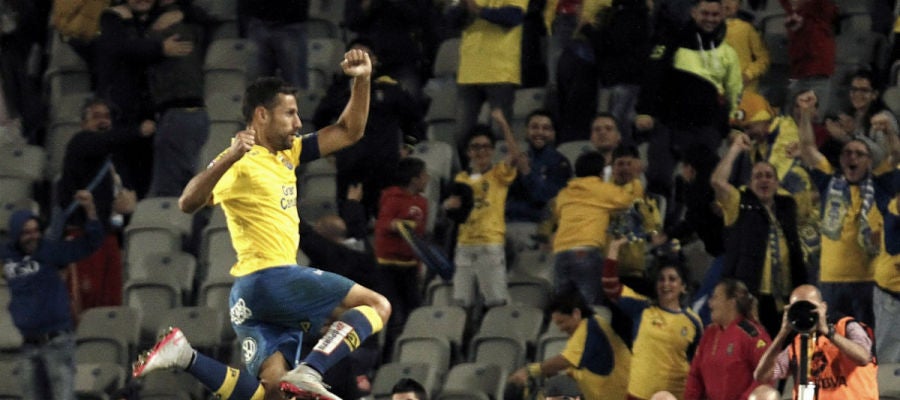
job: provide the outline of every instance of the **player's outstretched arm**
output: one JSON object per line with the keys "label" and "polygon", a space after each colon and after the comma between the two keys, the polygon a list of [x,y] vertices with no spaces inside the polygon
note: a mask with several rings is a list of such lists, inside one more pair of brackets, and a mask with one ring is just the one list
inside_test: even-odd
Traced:
{"label": "player's outstretched arm", "polygon": [[252,128],[238,132],[233,140],[230,148],[225,154],[213,161],[209,167],[190,180],[179,199],[179,208],[186,213],[193,213],[210,203],[212,199],[212,193],[217,183],[229,168],[251,149],[255,142],[255,132]]}
{"label": "player's outstretched arm", "polygon": [[372,70],[372,62],[367,52],[356,49],[352,49],[345,53],[345,57],[341,64],[342,69],[346,75],[353,77],[351,96],[345,108],[335,123],[320,130],[318,138],[320,152],[323,156],[334,152],[357,142],[363,136],[369,112],[371,78]]}

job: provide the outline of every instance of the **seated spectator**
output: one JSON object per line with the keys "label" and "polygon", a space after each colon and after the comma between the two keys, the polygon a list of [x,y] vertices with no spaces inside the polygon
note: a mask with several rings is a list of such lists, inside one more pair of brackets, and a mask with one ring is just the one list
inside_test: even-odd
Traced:
{"label": "seated spectator", "polygon": [[824,122],[831,137],[842,145],[855,138],[865,141],[873,151],[873,165],[880,165],[886,157],[889,150],[888,135],[892,132],[896,135],[898,128],[897,119],[884,103],[881,98],[874,74],[866,70],[859,70],[851,77],[849,91],[849,108],[838,114],[837,118],[829,118]]}
{"label": "seated spectator", "polygon": [[402,378],[392,387],[391,394],[391,400],[428,400],[428,394],[422,385],[418,382],[409,378]]}
{"label": "seated spectator", "polygon": [[[630,321],[618,321],[614,324],[595,314],[579,293],[571,291],[555,295],[548,308],[553,322],[559,329],[569,335],[563,352],[539,362],[532,363],[517,370],[509,376],[508,382],[520,390],[528,384],[529,378],[536,379],[550,378],[544,388],[545,398],[583,393],[586,400],[617,399],[625,398],[632,355],[630,349]],[[577,386],[572,388],[567,392],[560,392],[563,388],[555,386],[558,376],[564,376],[568,379],[573,379]],[[612,318],[623,318],[624,314],[616,313]],[[620,331],[615,330],[614,325],[627,328]]]}
{"label": "seated spectator", "polygon": [[[546,218],[545,212],[547,203],[565,186],[572,174],[572,168],[569,160],[555,149],[555,122],[547,110],[534,110],[528,115],[525,135],[528,147],[519,164],[521,173],[517,176],[509,190],[506,207],[506,221],[510,223],[519,222],[538,223]],[[534,236],[536,231],[528,233],[527,237],[515,237],[510,233],[506,236],[515,242],[513,247],[517,250],[534,247]]]}

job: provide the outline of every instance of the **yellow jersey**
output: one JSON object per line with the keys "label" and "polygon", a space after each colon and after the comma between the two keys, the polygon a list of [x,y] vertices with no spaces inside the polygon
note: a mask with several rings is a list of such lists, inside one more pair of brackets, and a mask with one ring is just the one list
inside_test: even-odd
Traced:
{"label": "yellow jersey", "polygon": [[[295,170],[300,162],[303,145],[317,145],[315,134],[302,139],[294,139],[292,148],[271,154],[265,147],[256,145],[226,171],[213,189],[213,203],[221,205],[225,213],[233,247],[237,254],[238,261],[229,272],[235,276],[243,276],[266,268],[296,264],[296,260],[299,243],[299,216],[297,208],[297,191]],[[317,147],[308,154],[313,154],[307,161],[318,157]],[[221,158],[228,150],[216,157]]]}

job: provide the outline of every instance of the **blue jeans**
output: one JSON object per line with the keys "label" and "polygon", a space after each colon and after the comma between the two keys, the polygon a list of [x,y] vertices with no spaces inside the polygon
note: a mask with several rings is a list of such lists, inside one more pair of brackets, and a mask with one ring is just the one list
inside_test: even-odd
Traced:
{"label": "blue jeans", "polygon": [[48,399],[59,400],[74,400],[75,365],[74,361],[75,345],[75,337],[74,332],[57,336],[45,344],[41,345],[23,344],[21,365],[22,371],[22,386],[24,399],[44,400]]}
{"label": "blue jeans", "polygon": [[875,327],[873,308],[873,300],[872,293],[875,286],[873,282],[821,282],[819,285],[823,300],[828,304],[828,311],[831,316],[850,316],[870,326]]}
{"label": "blue jeans", "polygon": [[617,84],[608,88],[611,95],[609,108],[609,112],[617,119],[623,142],[631,144],[637,144],[633,137],[633,124],[631,123],[636,115],[635,108],[638,98],[641,86],[633,84]]}
{"label": "blue jeans", "polygon": [[[154,138],[154,152],[153,175],[151,186],[149,192],[151,196],[180,196],[184,188],[198,169],[198,162],[208,163],[213,160],[198,160],[199,155],[209,133],[209,121],[206,110],[200,109],[173,108],[165,111],[161,116]],[[222,143],[222,149],[226,148],[227,143]]]}
{"label": "blue jeans", "polygon": [[308,88],[308,72],[307,35],[303,23],[274,23],[252,18],[248,21],[247,37],[257,45],[259,54],[255,68],[256,76],[274,76],[278,69],[282,78],[295,87]]}
{"label": "blue jeans", "polygon": [[556,253],[554,269],[554,293],[562,293],[577,289],[589,305],[602,303],[603,296],[601,284],[604,256],[599,248],[584,248],[586,249],[567,250]]}

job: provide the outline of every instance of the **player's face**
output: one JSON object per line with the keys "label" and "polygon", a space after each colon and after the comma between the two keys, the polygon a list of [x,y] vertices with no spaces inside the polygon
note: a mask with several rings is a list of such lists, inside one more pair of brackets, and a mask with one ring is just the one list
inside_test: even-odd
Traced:
{"label": "player's face", "polygon": [[535,149],[540,149],[554,142],[555,138],[555,131],[551,119],[543,115],[535,115],[528,121],[527,128],[527,139]]}
{"label": "player's face", "polygon": [[294,139],[302,126],[298,112],[298,108],[295,96],[283,94],[278,94],[278,101],[275,106],[270,109],[266,110],[265,132],[261,137],[262,145],[276,151],[286,150],[292,147]]}

